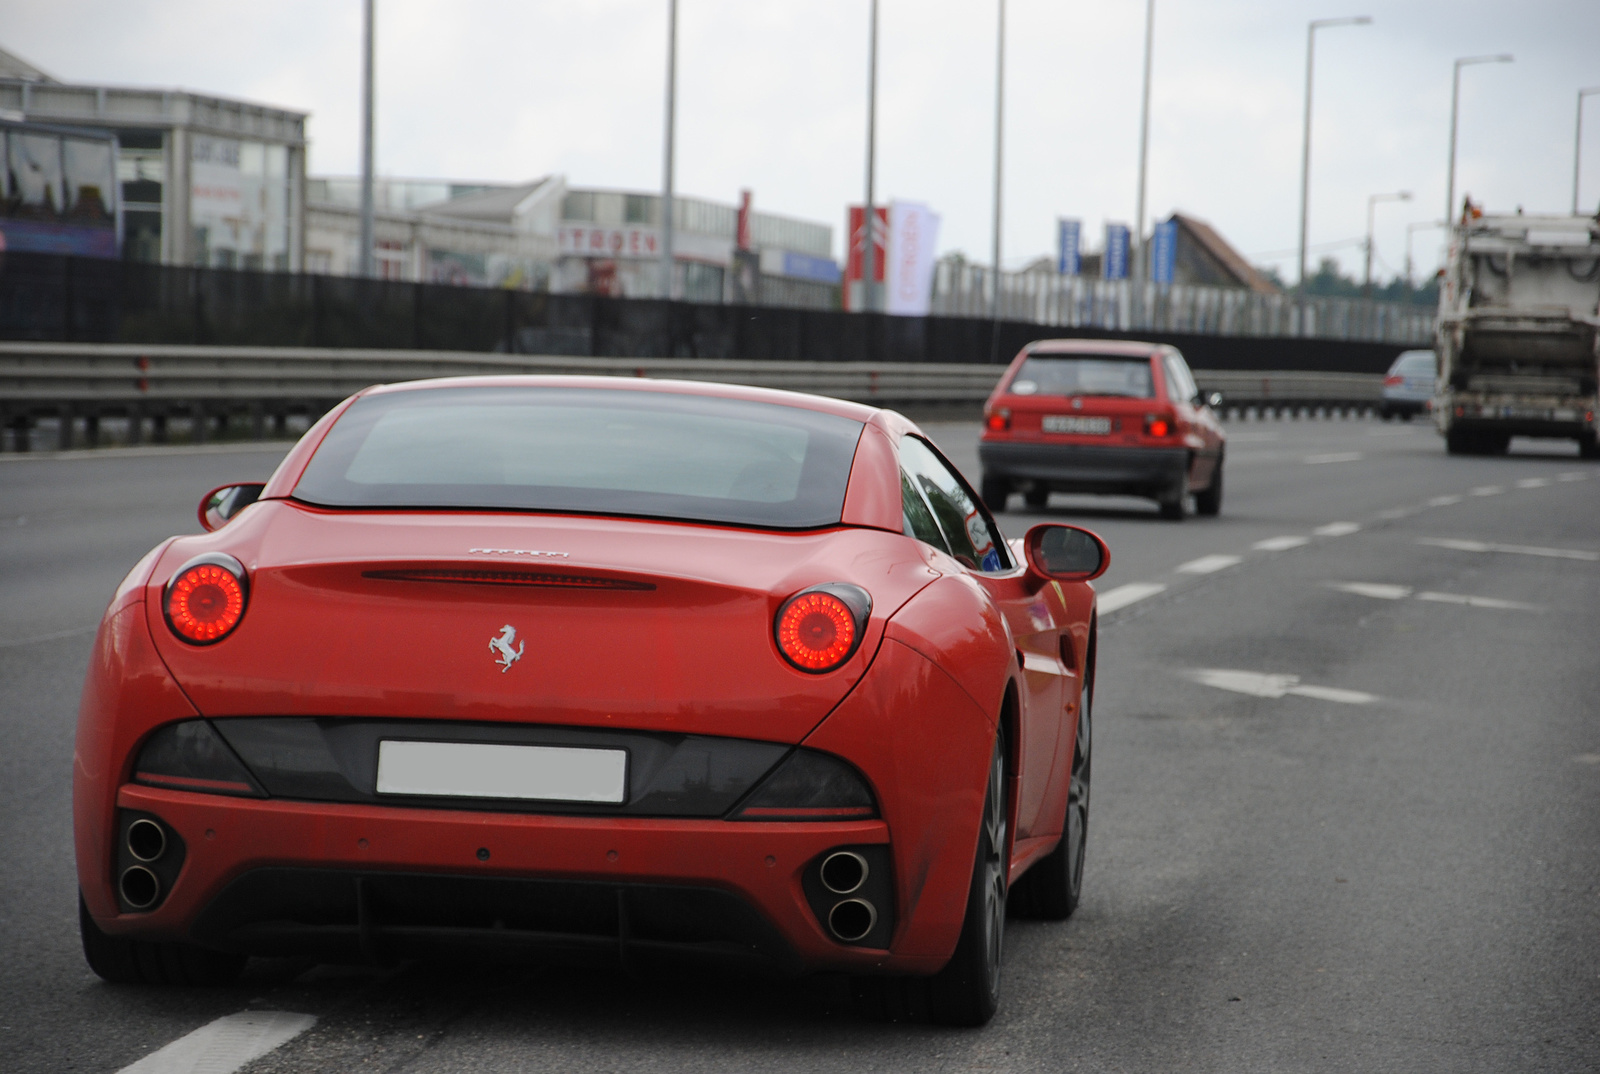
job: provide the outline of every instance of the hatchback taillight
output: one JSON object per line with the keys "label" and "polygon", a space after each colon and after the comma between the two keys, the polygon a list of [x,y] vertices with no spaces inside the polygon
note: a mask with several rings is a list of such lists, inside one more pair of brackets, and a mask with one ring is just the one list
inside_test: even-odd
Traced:
{"label": "hatchback taillight", "polygon": [[1147,436],[1158,438],[1165,438],[1174,431],[1174,423],[1169,417],[1162,415],[1147,415],[1144,424],[1144,431]]}
{"label": "hatchback taillight", "polygon": [[169,626],[180,639],[192,644],[205,645],[220,641],[233,631],[243,616],[248,599],[248,580],[245,570],[238,560],[224,553],[208,553],[185,563],[166,585],[163,598],[163,610]]}
{"label": "hatchback taillight", "polygon": [[1009,431],[1011,427],[1012,415],[1007,407],[988,412],[985,416],[985,426],[987,430],[995,432]]}

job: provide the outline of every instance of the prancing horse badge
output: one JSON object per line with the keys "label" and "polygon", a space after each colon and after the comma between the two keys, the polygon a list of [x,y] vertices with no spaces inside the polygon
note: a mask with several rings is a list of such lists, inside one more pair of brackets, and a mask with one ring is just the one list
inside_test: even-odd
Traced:
{"label": "prancing horse badge", "polygon": [[517,642],[517,630],[511,625],[507,624],[502,627],[499,635],[489,641],[490,652],[496,654],[496,663],[500,665],[503,673],[509,671],[512,665],[521,659],[525,648],[525,642]]}

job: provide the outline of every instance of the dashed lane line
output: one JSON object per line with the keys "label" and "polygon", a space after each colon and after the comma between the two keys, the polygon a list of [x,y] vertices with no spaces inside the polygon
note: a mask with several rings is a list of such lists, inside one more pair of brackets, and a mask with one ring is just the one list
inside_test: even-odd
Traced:
{"label": "dashed lane line", "polygon": [[1336,537],[1348,535],[1358,532],[1362,527],[1357,523],[1340,521],[1327,524],[1316,528],[1312,531],[1316,536],[1325,537]]}
{"label": "dashed lane line", "polygon": [[1284,551],[1303,546],[1309,543],[1309,538],[1296,535],[1283,535],[1255,542],[1252,546],[1253,550],[1264,551]]}
{"label": "dashed lane line", "polygon": [[1540,612],[1544,610],[1541,606],[1496,598],[1428,591],[1416,592],[1413,587],[1395,584],[1362,582],[1327,582],[1328,587],[1341,592],[1370,598],[1394,601],[1412,597],[1417,600],[1478,608]]}
{"label": "dashed lane line", "polygon": [[1527,478],[1516,480],[1515,485],[1518,489],[1533,489],[1546,487],[1552,484],[1551,480],[1546,478]]}
{"label": "dashed lane line", "polygon": [[1434,497],[1427,501],[1427,506],[1432,507],[1438,507],[1454,505],[1462,502],[1464,497],[1460,495],[1451,494],[1449,495],[1443,495]]}
{"label": "dashed lane line", "polygon": [[1600,562],[1600,552],[1503,544],[1468,540],[1419,537],[1416,543],[1423,545],[1473,553],[1498,553],[1515,554],[1590,562]]}
{"label": "dashed lane line", "polygon": [[1310,455],[1303,458],[1304,464],[1316,465],[1349,462],[1361,460],[1365,457],[1363,452],[1345,451]]}
{"label": "dashed lane line", "polygon": [[246,1011],[219,1018],[123,1068],[117,1074],[230,1074],[293,1039],[312,1027],[317,1019],[312,1015],[274,1011]]}
{"label": "dashed lane line", "polygon": [[1189,677],[1200,684],[1247,695],[1268,698],[1279,698],[1291,695],[1348,704],[1369,704],[1379,700],[1378,696],[1359,691],[1301,683],[1299,675],[1255,672],[1231,669],[1195,669],[1187,673]]}
{"label": "dashed lane line", "polygon": [[1160,583],[1136,582],[1120,585],[1098,596],[1098,609],[1101,614],[1109,614],[1164,591],[1168,586]]}
{"label": "dashed lane line", "polygon": [[1238,555],[1214,554],[1201,557],[1187,562],[1176,568],[1178,573],[1199,574],[1210,574],[1236,565],[1242,561],[1243,557]]}
{"label": "dashed lane line", "polygon": [[1477,497],[1484,497],[1502,494],[1505,490],[1503,486],[1494,485],[1476,487],[1470,490],[1471,495]]}
{"label": "dashed lane line", "polygon": [[1568,471],[1557,475],[1556,480],[1564,483],[1585,480],[1588,476],[1587,472],[1581,471]]}

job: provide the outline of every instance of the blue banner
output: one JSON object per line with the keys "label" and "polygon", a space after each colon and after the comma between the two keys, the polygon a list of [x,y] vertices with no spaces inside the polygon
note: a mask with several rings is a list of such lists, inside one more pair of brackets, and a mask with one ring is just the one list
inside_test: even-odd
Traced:
{"label": "blue banner", "polygon": [[1078,276],[1081,271],[1081,221],[1074,219],[1058,218],[1058,273],[1067,276]]}
{"label": "blue banner", "polygon": [[1151,249],[1151,281],[1159,284],[1170,284],[1174,282],[1178,226],[1176,218],[1170,218],[1155,225]]}
{"label": "blue banner", "polygon": [[1102,277],[1108,280],[1127,279],[1129,272],[1130,230],[1127,225],[1107,223],[1105,227],[1105,250],[1102,261]]}

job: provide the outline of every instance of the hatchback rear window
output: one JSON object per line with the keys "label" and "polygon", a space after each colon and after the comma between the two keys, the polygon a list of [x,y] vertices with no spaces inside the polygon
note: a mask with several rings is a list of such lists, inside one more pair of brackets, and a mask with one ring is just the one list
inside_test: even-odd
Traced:
{"label": "hatchback rear window", "polygon": [[1026,358],[1010,384],[1009,391],[1016,395],[1080,396],[1115,396],[1135,398],[1153,398],[1154,389],[1149,358],[1127,358],[1111,356],[1037,355]]}
{"label": "hatchback rear window", "polygon": [[861,423],[841,416],[759,402],[651,391],[488,386],[409,390],[360,398],[338,419],[307,466],[292,495],[303,502],[329,507],[509,509],[654,517],[781,528],[811,528],[838,523]]}

